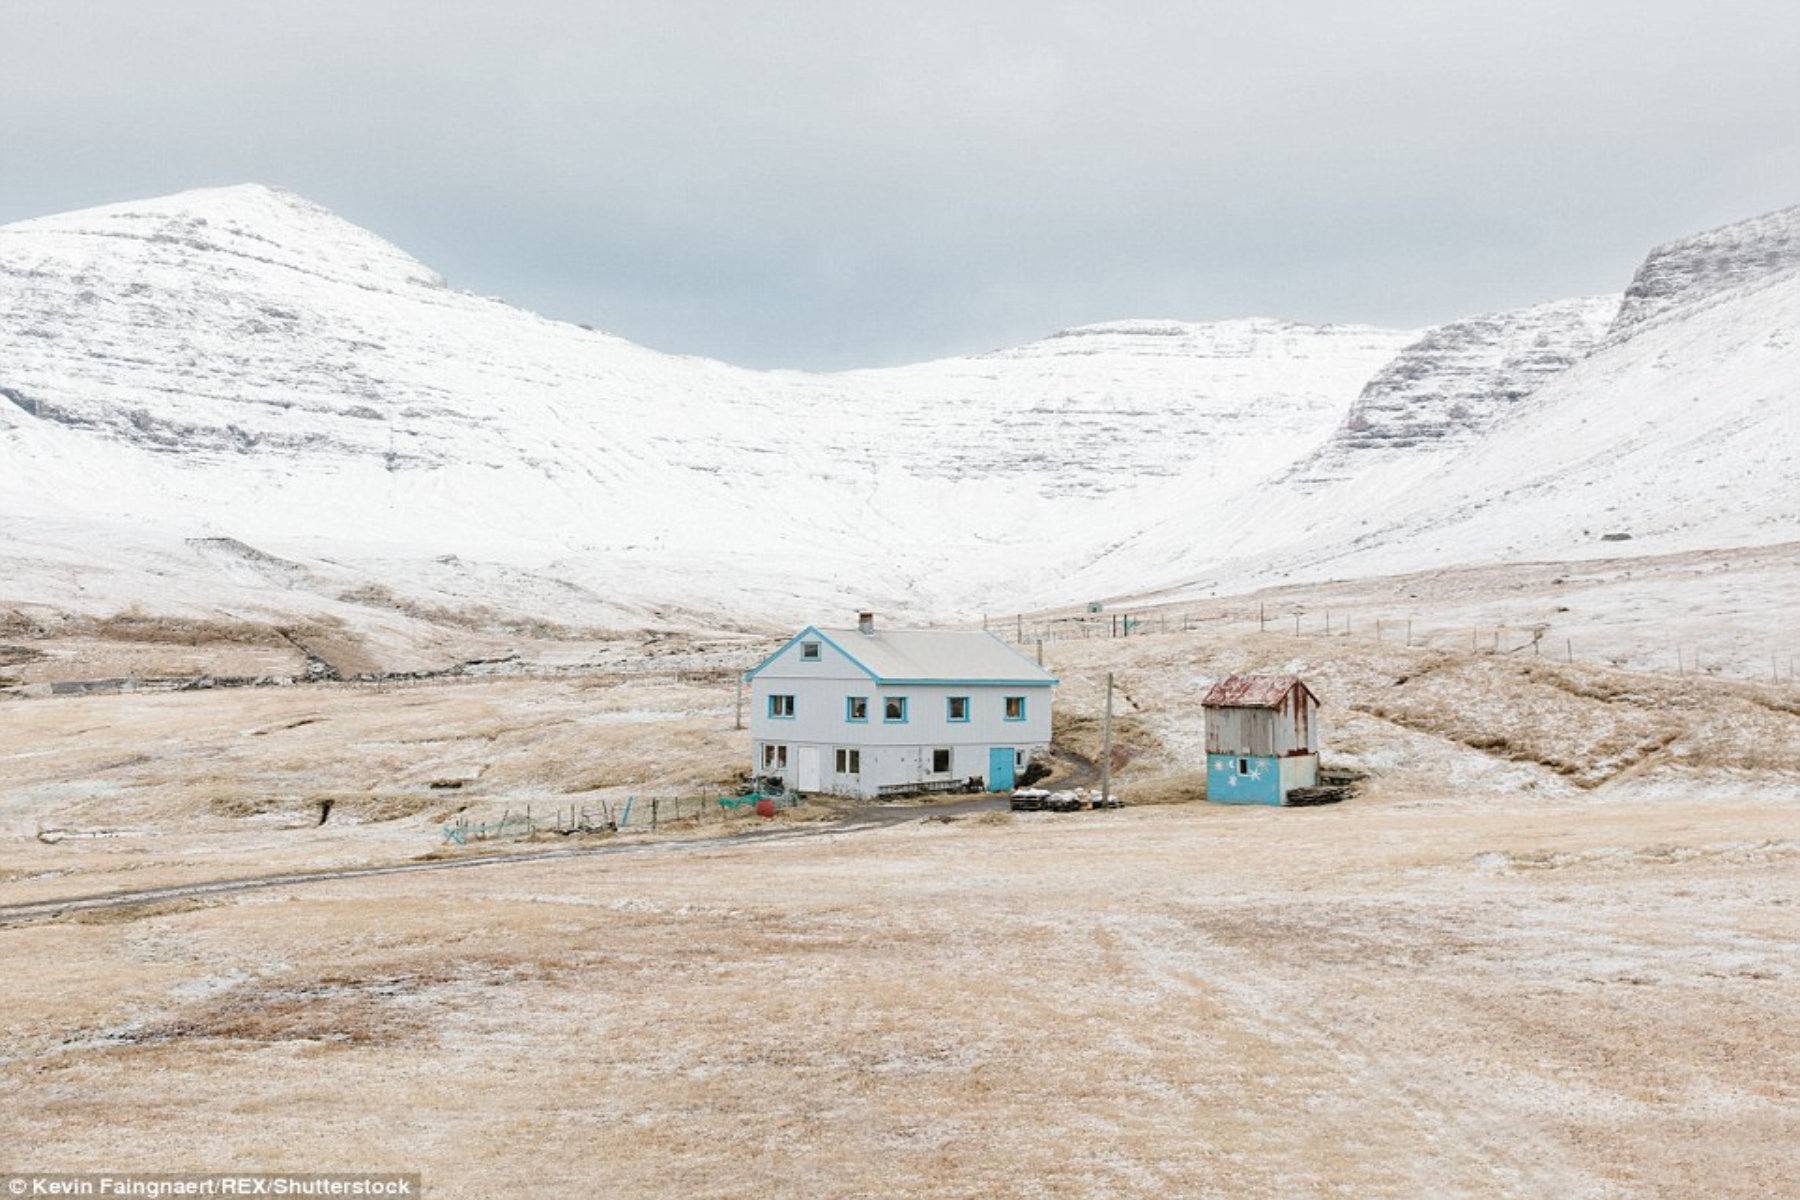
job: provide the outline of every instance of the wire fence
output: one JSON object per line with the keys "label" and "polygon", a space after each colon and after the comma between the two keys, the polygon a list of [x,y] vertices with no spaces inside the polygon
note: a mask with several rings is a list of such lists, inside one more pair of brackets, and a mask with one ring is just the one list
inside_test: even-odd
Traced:
{"label": "wire fence", "polygon": [[463,817],[442,827],[444,842],[464,846],[473,842],[524,840],[540,835],[602,834],[652,831],[686,824],[724,823],[792,808],[801,802],[795,793],[756,792],[735,794],[705,790],[698,794],[630,795],[619,801],[599,799],[588,804],[572,804],[541,812],[528,805],[522,812],[505,811],[497,821],[473,822]]}
{"label": "wire fence", "polygon": [[[984,627],[1042,660],[1043,646],[1063,641],[1134,637],[1152,634],[1198,634],[1251,627],[1264,634],[1302,638],[1357,638],[1405,647],[1546,658],[1573,663],[1583,656],[1576,634],[1544,622],[1485,625],[1456,625],[1414,617],[1370,617],[1365,612],[1261,605],[1249,611],[1098,611],[1044,618],[1016,617],[984,620]],[[1605,649],[1588,648],[1585,657],[1612,666],[1625,666],[1628,659],[1649,669],[1671,671],[1678,676],[1727,676],[1748,680],[1800,683],[1800,655],[1764,650],[1766,660],[1740,649],[1710,651],[1676,642],[1663,650],[1636,647],[1624,654],[1618,635],[1589,635]]]}

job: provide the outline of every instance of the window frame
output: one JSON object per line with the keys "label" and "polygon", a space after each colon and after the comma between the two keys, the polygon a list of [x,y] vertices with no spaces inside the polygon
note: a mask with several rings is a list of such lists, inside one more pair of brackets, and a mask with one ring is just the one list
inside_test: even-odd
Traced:
{"label": "window frame", "polygon": [[[1027,696],[1019,695],[1003,697],[1003,719],[1010,722],[1023,722],[1027,720]],[[1010,715],[1010,710],[1016,701],[1018,712],[1017,716]]]}
{"label": "window frame", "polygon": [[[909,698],[905,696],[883,697],[883,723],[896,725],[909,723]],[[899,716],[888,716],[889,705],[898,705]]]}
{"label": "window frame", "polygon": [[[845,696],[845,723],[868,724],[868,706],[869,698],[865,696]],[[856,715],[854,707],[859,701],[862,705],[862,716]]]}
{"label": "window frame", "polygon": [[[796,696],[791,693],[786,694],[770,693],[767,699],[767,717],[772,720],[796,720],[797,706]],[[785,712],[778,711],[782,706],[777,701],[786,701]]]}
{"label": "window frame", "polygon": [[[954,757],[952,748],[935,747],[931,749],[932,761],[929,773],[935,775],[947,775],[952,773],[954,768]],[[938,756],[942,756],[945,765],[941,768],[937,766]]]}
{"label": "window frame", "polygon": [[800,647],[801,651],[800,658],[802,662],[822,662],[822,642],[815,640],[802,641]]}
{"label": "window frame", "polygon": [[838,747],[835,752],[834,763],[834,774],[843,775],[860,776],[860,748],[844,747]]}
{"label": "window frame", "polygon": [[[948,696],[946,700],[946,723],[968,723],[971,719],[972,702],[970,696]],[[955,706],[960,702],[962,709],[962,716],[957,716],[955,712]]]}
{"label": "window frame", "polygon": [[787,745],[779,743],[764,743],[763,769],[776,771],[785,770],[787,766]]}

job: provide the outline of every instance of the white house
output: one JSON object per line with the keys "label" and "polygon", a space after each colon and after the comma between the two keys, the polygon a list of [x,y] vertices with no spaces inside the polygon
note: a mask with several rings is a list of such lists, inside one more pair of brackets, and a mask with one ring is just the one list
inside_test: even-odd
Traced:
{"label": "white house", "polygon": [[807,627],[748,674],[755,775],[781,777],[789,789],[868,798],[975,781],[992,791],[1011,790],[1018,773],[1050,744],[1052,688],[1058,681],[1029,658],[984,631],[876,630],[873,615],[863,612],[855,629]]}

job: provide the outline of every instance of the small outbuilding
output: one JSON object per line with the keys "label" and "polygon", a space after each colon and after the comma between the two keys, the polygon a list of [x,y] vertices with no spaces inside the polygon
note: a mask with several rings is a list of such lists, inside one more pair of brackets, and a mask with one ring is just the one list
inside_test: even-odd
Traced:
{"label": "small outbuilding", "polygon": [[1207,760],[1207,799],[1224,803],[1282,805],[1293,790],[1317,786],[1319,767],[1319,700],[1297,676],[1233,675],[1213,686],[1203,699]]}

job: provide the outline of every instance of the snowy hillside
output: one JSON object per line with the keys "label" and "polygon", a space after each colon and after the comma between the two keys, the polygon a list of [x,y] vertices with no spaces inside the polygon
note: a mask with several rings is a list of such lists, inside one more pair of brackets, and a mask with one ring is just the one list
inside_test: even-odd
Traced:
{"label": "snowy hillside", "polygon": [[1026,346],[902,368],[834,373],[762,372],[662,353],[459,291],[395,247],[293,194],[248,185],[78,212],[0,227],[0,611],[110,613],[123,609],[261,620],[314,616],[350,625],[456,622],[474,628],[632,626],[693,620],[783,623],[873,604],[901,616],[954,619],[1175,585],[1207,590],[1491,560],[1610,552],[1649,552],[1776,542],[1800,537],[1800,433],[1793,409],[1800,377],[1800,208],[1657,248],[1624,299],[1569,300],[1455,321],[1422,333],[1251,319],[1207,325],[1132,320],[1070,329]]}
{"label": "snowy hillside", "polygon": [[[433,272],[388,244],[291,194],[251,185],[91,210],[0,227],[0,431],[10,469],[0,487],[8,602],[87,610],[128,603],[240,614],[340,606],[362,578],[431,605],[500,603],[569,622],[639,621],[669,605],[774,619],[862,604],[957,615],[1019,603],[1019,578],[1090,560],[1169,507],[1209,503],[1325,441],[1366,379],[1416,335],[1405,332],[1247,320],[1214,325],[1132,322],[1073,329],[1029,346],[901,369],[823,375],[755,371],[660,353],[447,288]],[[296,565],[272,578],[194,551],[224,538]]]}
{"label": "snowy hillside", "polygon": [[1663,314],[1693,306],[1719,294],[1800,269],[1800,205],[1670,242],[1652,249],[1629,286],[1613,328],[1613,340],[1623,340]]}
{"label": "snowy hillside", "polygon": [[[1152,563],[1179,564],[1189,592],[1241,588],[1261,581],[1348,578],[1470,563],[1658,553],[1791,542],[1800,535],[1800,264],[1790,264],[1792,210],[1658,249],[1638,276],[1637,318],[1624,312],[1590,353],[1606,303],[1576,304],[1565,312],[1569,367],[1544,372],[1535,392],[1508,400],[1479,438],[1431,436],[1442,420],[1403,425],[1400,438],[1370,439],[1356,413],[1319,453],[1191,525],[1173,518],[1115,556],[1140,572]],[[1431,413],[1456,389],[1444,385],[1403,411]],[[1389,367],[1369,387],[1376,393],[1397,370]],[[1442,344],[1443,331],[1432,331],[1418,345]],[[1359,471],[1373,447],[1384,460]],[[1730,247],[1728,268],[1713,248]]]}

